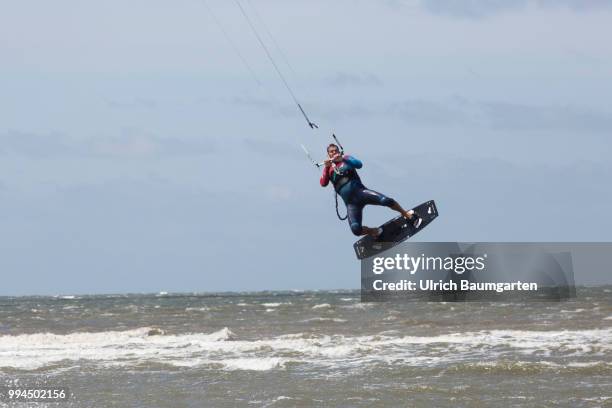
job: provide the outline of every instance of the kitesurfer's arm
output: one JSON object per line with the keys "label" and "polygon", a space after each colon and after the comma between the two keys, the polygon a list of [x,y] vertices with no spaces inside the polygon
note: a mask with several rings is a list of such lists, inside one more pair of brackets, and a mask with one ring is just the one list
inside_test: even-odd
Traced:
{"label": "kitesurfer's arm", "polygon": [[329,170],[330,166],[329,166],[326,161],[326,164],[323,169],[323,173],[320,179],[320,184],[322,187],[326,187],[329,183],[330,180],[329,175]]}
{"label": "kitesurfer's arm", "polygon": [[350,166],[355,169],[360,169],[363,165],[361,161],[352,156],[346,155],[343,158],[344,162],[346,163]]}

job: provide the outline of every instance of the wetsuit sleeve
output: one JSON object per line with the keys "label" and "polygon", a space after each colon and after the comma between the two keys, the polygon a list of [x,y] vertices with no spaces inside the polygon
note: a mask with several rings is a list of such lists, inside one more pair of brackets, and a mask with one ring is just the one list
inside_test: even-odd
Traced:
{"label": "wetsuit sleeve", "polygon": [[343,159],[348,165],[355,169],[359,169],[362,168],[363,165],[361,161],[352,156],[346,155]]}
{"label": "wetsuit sleeve", "polygon": [[329,179],[329,172],[327,167],[324,167],[323,169],[323,173],[320,179],[320,184],[322,187],[326,187],[328,184],[330,180]]}

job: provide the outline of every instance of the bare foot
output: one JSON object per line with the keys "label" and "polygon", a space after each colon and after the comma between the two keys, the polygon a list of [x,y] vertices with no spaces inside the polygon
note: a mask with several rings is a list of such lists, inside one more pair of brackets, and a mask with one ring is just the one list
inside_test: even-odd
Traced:
{"label": "bare foot", "polygon": [[413,221],[413,225],[415,228],[419,228],[422,222],[422,219],[416,214],[414,210],[407,210],[409,211],[405,211],[402,215],[406,218]]}
{"label": "bare foot", "polygon": [[404,211],[402,214],[404,218],[411,219],[414,217],[414,210],[407,210],[409,211]]}
{"label": "bare foot", "polygon": [[380,228],[375,228],[363,227],[363,230],[365,233],[373,238],[377,238],[382,232],[382,229]]}

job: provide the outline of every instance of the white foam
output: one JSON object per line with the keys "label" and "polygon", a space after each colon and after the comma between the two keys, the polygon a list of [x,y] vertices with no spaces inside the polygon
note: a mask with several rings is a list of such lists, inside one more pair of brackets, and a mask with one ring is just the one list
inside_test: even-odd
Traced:
{"label": "white foam", "polygon": [[223,361],[223,365],[225,369],[232,370],[244,370],[263,371],[267,371],[276,368],[283,368],[286,361],[287,360],[279,358],[241,358],[237,359],[232,359]]}
{"label": "white foam", "polygon": [[273,401],[290,400],[294,400],[297,398],[294,398],[286,396],[280,396],[276,397]]}
{"label": "white foam", "polygon": [[316,318],[313,318],[302,320],[303,323],[318,322],[332,322],[343,323],[348,321],[346,319],[336,318],[314,317]]}
{"label": "white foam", "polygon": [[328,303],[325,303],[321,304],[317,304],[312,307],[312,309],[316,309],[331,308],[331,305]]}
{"label": "white foam", "polygon": [[498,330],[441,334],[432,336],[401,336],[392,331],[370,336],[354,336],[296,333],[258,339],[241,339],[228,328],[208,333],[167,334],[160,328],[143,327],[134,330],[97,332],[78,332],[61,335],[48,333],[25,334],[14,336],[0,336],[0,371],[4,368],[31,370],[60,365],[66,367],[89,364],[102,366],[133,366],[150,363],[158,363],[186,367],[207,366],[229,370],[269,370],[284,369],[289,362],[335,367],[344,366],[365,369],[371,364],[433,366],[475,357],[487,362],[518,353],[562,356],[607,356],[612,350],[612,329],[559,331]]}
{"label": "white foam", "polygon": [[156,356],[164,357],[183,356],[188,356],[190,352],[199,347],[206,348],[214,348],[214,344],[235,338],[234,334],[227,328],[208,334],[189,334],[176,336],[168,335],[163,335],[163,330],[149,327],[145,327],[127,331],[89,332],[80,332],[63,335],[47,333],[30,334],[11,336],[0,336],[0,367],[9,367],[27,370],[36,369],[67,360],[72,361],[86,360],[108,362],[125,360],[128,365],[144,360],[156,360]]}
{"label": "white foam", "polygon": [[269,308],[278,307],[284,305],[289,305],[292,303],[290,302],[283,302],[281,303],[261,303],[262,306]]}
{"label": "white foam", "polygon": [[594,361],[596,362],[571,362],[566,365],[569,367],[584,368],[593,367],[600,366],[598,365],[612,366],[612,363],[608,362],[603,363],[603,362],[598,361]]}
{"label": "white foam", "polygon": [[207,307],[188,307],[184,309],[186,312],[193,311],[199,311],[201,312],[208,311],[211,309]]}
{"label": "white foam", "polygon": [[580,313],[585,311],[585,309],[584,309],[578,308],[580,309],[568,310],[560,310],[560,313]]}
{"label": "white foam", "polygon": [[363,310],[375,307],[376,306],[380,304],[378,303],[372,303],[374,302],[368,303],[360,302],[354,304],[342,306],[340,307],[347,309],[361,309]]}

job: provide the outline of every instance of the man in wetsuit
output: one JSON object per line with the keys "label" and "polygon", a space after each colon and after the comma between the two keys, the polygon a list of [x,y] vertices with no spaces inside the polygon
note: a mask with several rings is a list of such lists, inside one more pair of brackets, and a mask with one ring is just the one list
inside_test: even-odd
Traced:
{"label": "man in wetsuit", "polygon": [[362,225],[363,208],[368,204],[386,206],[398,212],[408,219],[412,220],[415,228],[420,226],[421,220],[413,210],[405,211],[395,200],[375,191],[366,188],[362,183],[356,170],[362,168],[362,162],[354,157],[347,155],[341,155],[339,148],[336,144],[330,144],[327,148],[328,157],[325,161],[325,166],[320,181],[321,186],[325,187],[331,181],[337,194],[341,196],[346,205],[349,224],[352,232],[357,236],[366,235],[377,237],[382,233],[382,228],[370,228]]}

